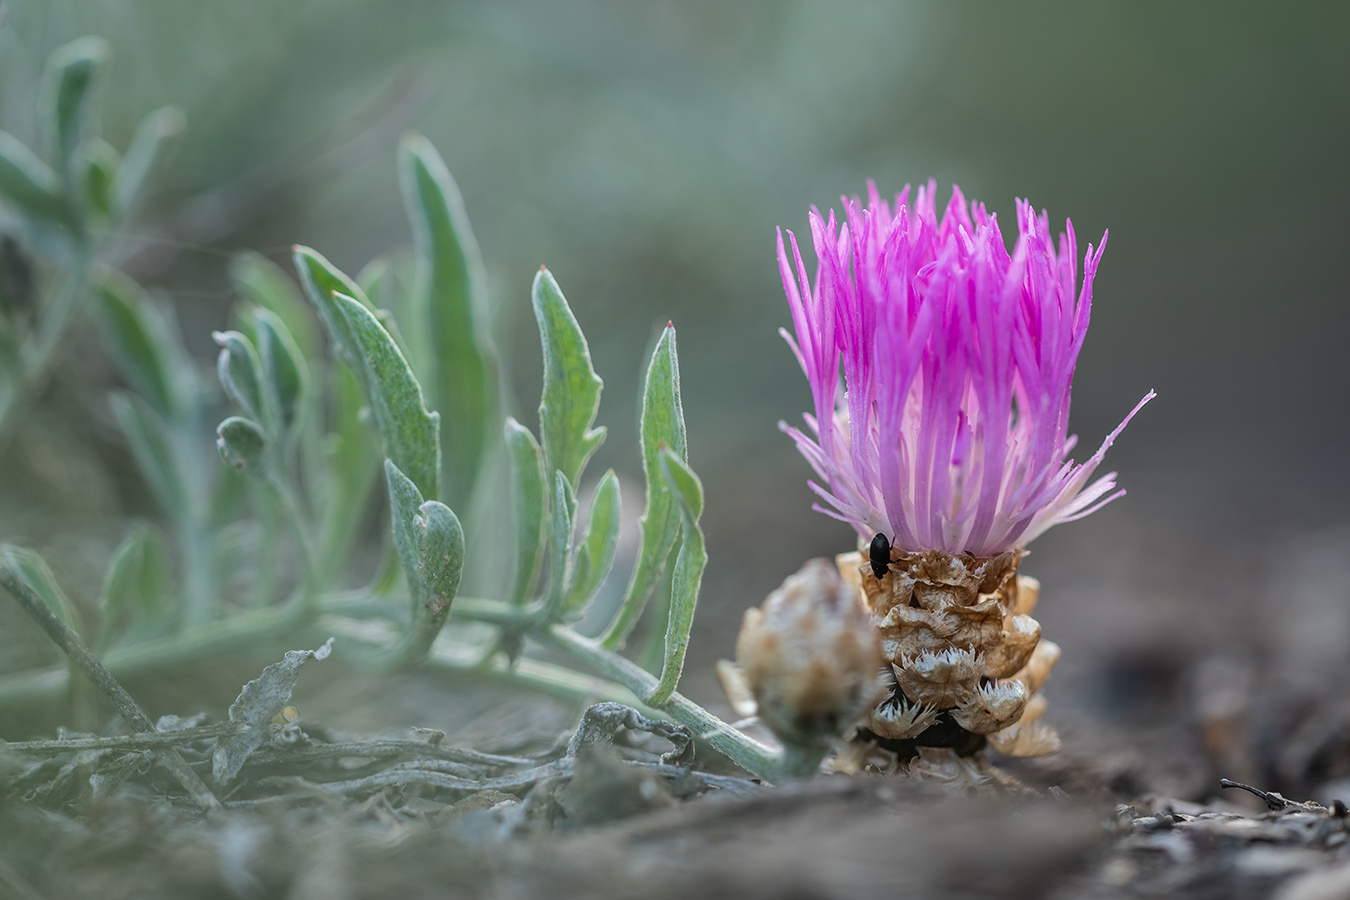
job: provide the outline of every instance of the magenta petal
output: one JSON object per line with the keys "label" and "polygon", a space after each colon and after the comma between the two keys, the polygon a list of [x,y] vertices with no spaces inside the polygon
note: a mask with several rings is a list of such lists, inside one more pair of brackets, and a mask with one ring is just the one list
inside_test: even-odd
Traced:
{"label": "magenta petal", "polygon": [[810,485],[823,502],[813,508],[852,524],[863,537],[885,530],[898,548],[988,555],[1024,545],[1051,526],[1088,515],[1121,495],[1111,474],[1088,484],[1109,446],[1142,405],[1154,396],[1151,391],[1083,465],[1067,457],[1077,440],[1067,434],[1072,377],[1091,317],[1092,288],[1106,240],[1086,250],[1079,284],[1077,238],[1069,221],[1056,243],[1046,215],[1020,199],[1016,205],[1017,239],[1009,253],[996,217],[954,188],[939,220],[934,180],[910,194],[908,186],[890,205],[869,180],[866,207],[858,198],[842,198],[843,214],[811,212],[808,221],[818,269],[811,283],[794,234],[778,235],[777,253],[796,337],[783,333],[811,385],[814,412],[805,419],[814,436],[782,424],[821,480]]}

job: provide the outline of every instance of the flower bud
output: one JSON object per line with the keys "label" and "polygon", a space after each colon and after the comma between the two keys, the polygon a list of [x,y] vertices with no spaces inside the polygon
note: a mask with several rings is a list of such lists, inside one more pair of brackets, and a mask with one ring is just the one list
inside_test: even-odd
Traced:
{"label": "flower bud", "polygon": [[880,698],[878,673],[884,663],[875,627],[856,590],[846,583],[830,560],[813,559],[785,581],[760,607],[747,610],[737,644],[736,657],[764,724],[789,747],[833,742]]}

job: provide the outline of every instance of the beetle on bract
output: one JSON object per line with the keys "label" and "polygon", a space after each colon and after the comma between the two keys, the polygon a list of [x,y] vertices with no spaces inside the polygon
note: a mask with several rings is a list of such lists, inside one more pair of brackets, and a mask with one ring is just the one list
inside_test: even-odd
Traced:
{"label": "beetle on bract", "polygon": [[872,570],[877,579],[882,578],[889,569],[891,544],[884,533],[877,533],[871,541],[869,549],[869,559]]}

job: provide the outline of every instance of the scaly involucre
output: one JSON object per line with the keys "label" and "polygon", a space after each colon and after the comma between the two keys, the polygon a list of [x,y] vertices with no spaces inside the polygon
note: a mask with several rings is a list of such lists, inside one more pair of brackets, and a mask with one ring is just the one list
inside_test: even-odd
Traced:
{"label": "scaly involucre", "polygon": [[[1038,216],[1027,201],[1017,202],[1018,240],[1009,255],[996,219],[979,203],[969,206],[956,186],[940,222],[934,207],[935,182],[930,181],[909,205],[909,187],[896,197],[894,210],[869,182],[869,204],[843,197],[844,223],[812,209],[809,220],[819,270],[813,289],[793,234],[790,258],[779,230],[778,255],[797,339],[782,331],[811,383],[815,413],[803,416],[811,434],[782,424],[821,479],[810,486],[828,505],[813,508],[851,524],[866,538],[883,531],[898,548],[987,556],[1024,545],[1052,526],[1086,516],[1125,492],[1116,488],[1114,471],[1088,484],[1110,444],[1154,392],[1150,392],[1082,465],[1066,458],[1077,438],[1067,435],[1072,375],[1090,320],[1092,285],[1103,247],[1087,246],[1081,290],[1077,284],[1077,245],[1071,222],[1055,247],[1045,213]],[[846,391],[838,397],[841,356]]]}

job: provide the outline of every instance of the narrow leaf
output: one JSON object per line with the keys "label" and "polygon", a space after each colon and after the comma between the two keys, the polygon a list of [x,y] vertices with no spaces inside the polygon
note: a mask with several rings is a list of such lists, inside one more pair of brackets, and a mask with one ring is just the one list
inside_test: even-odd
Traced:
{"label": "narrow leaf", "polygon": [[268,310],[259,308],[253,311],[252,318],[257,341],[265,388],[270,396],[268,403],[278,410],[281,428],[288,433],[293,431],[304,407],[304,399],[308,374],[303,355],[280,317]]}
{"label": "narrow leaf", "polygon": [[510,474],[515,556],[515,567],[510,597],[511,604],[522,605],[530,599],[538,579],[544,544],[544,523],[547,507],[542,452],[532,433],[509,416],[505,428],[505,442],[510,461]]}
{"label": "narrow leaf", "polygon": [[153,625],[164,616],[168,590],[168,552],[162,540],[149,528],[139,527],[128,536],[114,552],[105,573],[99,600],[102,622],[99,647],[105,649],[113,645],[123,636]]}
{"label": "narrow leaf", "polygon": [[319,572],[326,578],[340,571],[360,525],[378,475],[379,446],[377,438],[361,414],[365,401],[362,386],[352,367],[338,360],[331,371],[330,389],[333,399],[333,432],[327,436],[327,463],[323,494],[325,498]]}
{"label": "narrow leaf", "polygon": [[686,434],[681,401],[676,336],[673,325],[668,324],[657,344],[648,367],[644,387],[640,426],[646,493],[646,507],[640,520],[641,542],[635,566],[620,610],[602,640],[607,648],[616,649],[624,643],[641,614],[660,577],[680,526],[665,479],[661,475],[659,457],[662,447],[668,447],[681,461],[687,458]]}
{"label": "narrow leaf", "polygon": [[321,346],[313,311],[293,281],[281,267],[262,255],[252,252],[244,252],[232,259],[229,268],[229,276],[236,290],[245,298],[254,304],[269,310],[282,320],[306,359],[319,359]]}
{"label": "narrow leaf", "polygon": [[414,483],[401,472],[391,460],[386,460],[385,467],[388,484],[394,542],[405,572],[410,596],[411,622],[404,639],[394,653],[396,665],[409,665],[423,658],[448,618],[452,602],[457,592],[463,567],[464,539],[459,521],[450,509],[437,501],[425,501]]}
{"label": "narrow leaf", "polygon": [[621,516],[620,487],[618,479],[613,470],[608,470],[598,486],[592,504],[586,533],[579,548],[586,551],[587,571],[574,573],[572,586],[566,605],[568,613],[578,617],[603,584],[613,566],[619,533]]}
{"label": "narrow leaf", "polygon": [[680,457],[668,449],[660,450],[659,463],[662,476],[676,503],[681,524],[681,541],[674,565],[665,644],[665,658],[658,686],[644,701],[658,707],[668,701],[674,692],[680,678],[689,641],[702,576],[707,560],[703,534],[698,522],[703,510],[703,493],[701,483]]}
{"label": "narrow leaf", "polygon": [[190,492],[187,488],[178,456],[174,451],[172,438],[162,416],[141,397],[126,393],[118,393],[110,397],[111,406],[144,478],[165,510],[177,517],[187,515],[190,508]]}
{"label": "narrow leaf", "polygon": [[546,620],[553,621],[561,614],[566,597],[571,559],[570,549],[576,503],[570,485],[561,471],[555,471],[554,488],[549,540],[550,552],[550,576],[546,608]]}
{"label": "narrow leaf", "polygon": [[71,219],[60,177],[18,140],[8,133],[0,131],[0,193],[23,213],[34,219],[68,225]]}
{"label": "narrow leaf", "polygon": [[185,127],[186,117],[178,107],[167,106],[155,110],[145,116],[138,125],[115,177],[110,191],[113,212],[123,216],[131,212],[141,195],[150,176],[163,158],[173,140]]}
{"label": "narrow leaf", "polygon": [[97,277],[97,297],[98,317],[105,343],[123,378],[137,393],[144,397],[164,416],[173,418],[182,410],[184,402],[180,372],[182,365],[178,349],[163,315],[140,286],[116,270],[106,269]]}
{"label": "narrow leaf", "polygon": [[219,379],[228,396],[243,410],[248,417],[259,423],[267,434],[275,436],[278,432],[279,418],[278,411],[264,385],[264,376],[260,359],[251,341],[238,331],[213,332],[213,339],[222,349],[218,358],[217,370]]}
{"label": "narrow leaf", "polygon": [[542,445],[548,470],[561,472],[574,492],[587,461],[604,439],[605,429],[591,429],[598,410],[603,383],[594,371],[585,337],[556,282],[546,269],[541,268],[535,280],[532,293],[534,310],[539,329],[543,351],[544,384],[539,411]]}
{"label": "narrow leaf", "polygon": [[52,111],[56,151],[69,180],[73,173],[76,153],[83,141],[94,133],[93,93],[96,83],[108,60],[109,50],[105,40],[95,37],[84,37],[58,48],[51,57]]}
{"label": "narrow leaf", "polygon": [[77,182],[80,186],[81,199],[84,209],[100,222],[106,222],[113,211],[113,183],[122,160],[114,148],[103,139],[94,138],[86,141],[79,154],[77,164]]}
{"label": "narrow leaf", "polygon": [[361,353],[345,317],[334,300],[334,294],[341,294],[355,299],[367,309],[371,309],[369,302],[357,284],[315,251],[306,247],[298,246],[294,248],[295,265],[305,292],[314,305],[325,328],[339,353],[360,369]]}
{"label": "narrow leaf", "polygon": [[439,490],[439,415],[425,410],[421,387],[394,340],[367,307],[348,296],[335,293],[333,300],[335,310],[342,318],[358,355],[372,411],[384,441],[387,455],[418,487],[424,497],[436,498]]}
{"label": "narrow leaf", "polygon": [[425,328],[431,342],[429,360],[434,371],[427,373],[433,406],[440,411],[445,495],[453,505],[463,505],[472,494],[496,414],[496,368],[493,350],[484,328],[485,305],[483,265],[458,188],[433,145],[419,134],[406,137],[400,149],[400,180],[415,239],[417,273],[413,299],[415,323],[409,327]]}
{"label": "narrow leaf", "polygon": [[33,590],[62,622],[78,634],[83,634],[81,619],[77,608],[57,584],[55,576],[46,562],[37,552],[27,548],[10,545],[0,545],[0,564],[9,567]]}

